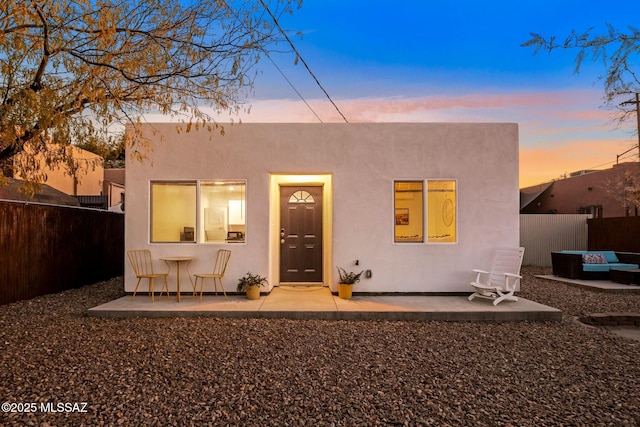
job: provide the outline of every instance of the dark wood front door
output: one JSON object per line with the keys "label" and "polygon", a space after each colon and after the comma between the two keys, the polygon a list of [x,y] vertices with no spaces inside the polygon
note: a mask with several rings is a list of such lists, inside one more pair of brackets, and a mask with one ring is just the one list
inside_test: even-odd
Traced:
{"label": "dark wood front door", "polygon": [[280,234],[280,282],[292,283],[296,282],[313,283],[322,282],[322,186],[281,186],[280,191],[281,221]]}

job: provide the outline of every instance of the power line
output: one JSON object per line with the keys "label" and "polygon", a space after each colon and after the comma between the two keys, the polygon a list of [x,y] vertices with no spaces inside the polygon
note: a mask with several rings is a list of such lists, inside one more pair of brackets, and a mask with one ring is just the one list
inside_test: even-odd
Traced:
{"label": "power line", "polygon": [[324,93],[336,110],[340,115],[346,123],[349,123],[347,119],[334,102],[328,93],[319,81],[297,49],[284,30],[283,30],[278,21],[263,0],[260,0],[260,2],[268,13],[281,33],[285,38],[299,59],[303,64],[318,86]]}
{"label": "power line", "polygon": [[599,168],[607,166],[611,166],[619,163],[619,160],[624,160],[628,158],[636,157],[637,155],[633,154],[625,156],[628,152],[636,149],[635,147],[619,155],[617,155],[616,161],[610,161],[597,165],[589,167],[583,170],[599,170]]}
{"label": "power line", "polygon": [[[279,72],[285,80],[309,109],[322,124],[323,122],[322,120],[316,112],[297,89],[294,85],[281,69],[270,56],[268,51],[264,50],[263,51],[265,55]],[[228,3],[225,0],[225,4],[227,8],[234,16],[239,23],[243,26],[248,29],[246,22],[242,21],[234,9],[230,7]]]}
{"label": "power line", "polygon": [[320,122],[323,123],[323,121],[311,106],[288,78],[285,74],[275,62],[271,57],[268,52],[265,51],[267,58],[271,61],[275,68],[279,71],[282,76],[305,104]]}

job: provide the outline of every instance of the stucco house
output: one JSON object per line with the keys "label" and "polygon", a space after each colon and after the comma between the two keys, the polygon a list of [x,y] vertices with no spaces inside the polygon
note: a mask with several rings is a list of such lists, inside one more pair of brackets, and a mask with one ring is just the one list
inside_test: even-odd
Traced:
{"label": "stucco house", "polygon": [[639,216],[639,207],[635,205],[634,199],[638,192],[635,184],[635,180],[628,177],[637,177],[640,173],[640,162],[625,162],[603,170],[586,170],[572,173],[566,178],[521,189],[521,206],[520,210],[522,214],[591,214],[593,218],[605,218],[631,216]]}
{"label": "stucco house", "polygon": [[104,172],[103,193],[108,197],[108,207],[110,211],[124,213],[125,189],[125,168],[106,168]]}
{"label": "stucco house", "polygon": [[[65,164],[48,165],[44,156],[40,153],[34,154],[27,152],[20,153],[14,157],[14,166],[12,176],[17,179],[23,179],[18,164],[29,157],[34,157],[39,165],[39,169],[44,172],[46,177],[44,183],[66,194],[76,196],[92,196],[102,194],[102,185],[104,178],[104,170],[102,157],[96,154],[72,145],[65,147],[73,161],[76,170],[73,174]],[[51,150],[56,150],[59,148],[54,148]]]}
{"label": "stucco house", "polygon": [[[225,277],[226,290],[234,291],[236,280],[248,271],[267,276],[271,287],[281,284],[322,284],[337,293],[337,266],[350,271],[366,271],[354,292],[391,293],[440,293],[471,292],[472,268],[487,267],[496,246],[519,246],[518,124],[468,123],[257,124],[225,125],[225,134],[200,128],[187,132],[175,123],[150,123],[142,126],[142,135],[153,144],[145,162],[126,157],[127,205],[125,212],[125,249],[150,249],[158,268],[167,268],[158,258],[169,256],[190,256],[195,258],[188,267],[190,274],[211,271],[213,258],[221,247],[233,251]],[[125,291],[133,292],[137,281],[128,262],[125,269]],[[183,269],[182,291],[192,290]],[[170,289],[175,290],[175,266],[171,266]]]}

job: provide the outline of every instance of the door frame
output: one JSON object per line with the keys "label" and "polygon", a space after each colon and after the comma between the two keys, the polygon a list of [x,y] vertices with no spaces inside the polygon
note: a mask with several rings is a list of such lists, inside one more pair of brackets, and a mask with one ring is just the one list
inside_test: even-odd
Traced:
{"label": "door frame", "polygon": [[280,188],[284,186],[318,186],[322,187],[323,204],[322,209],[322,268],[323,286],[331,287],[332,275],[332,211],[332,174],[279,174],[273,173],[270,175],[269,218],[269,274],[272,286],[278,286],[280,282]]}

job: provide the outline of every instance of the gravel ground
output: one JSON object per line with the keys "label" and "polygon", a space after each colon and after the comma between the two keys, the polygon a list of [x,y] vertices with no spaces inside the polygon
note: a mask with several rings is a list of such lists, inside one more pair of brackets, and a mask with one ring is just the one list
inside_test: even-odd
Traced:
{"label": "gravel ground", "polygon": [[122,278],[0,307],[0,400],[19,412],[0,412],[0,425],[69,426],[83,425],[166,426],[237,425],[254,426],[487,425],[495,426],[596,425],[640,425],[640,343],[576,322],[573,317],[596,312],[640,312],[640,295],[601,294],[535,278],[533,274],[550,273],[544,269],[525,267],[521,296],[562,309],[566,314],[562,322],[526,322],[504,323],[263,320],[251,319],[103,319],[86,317],[86,309],[122,296]]}

